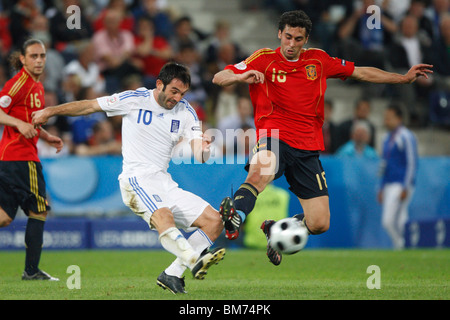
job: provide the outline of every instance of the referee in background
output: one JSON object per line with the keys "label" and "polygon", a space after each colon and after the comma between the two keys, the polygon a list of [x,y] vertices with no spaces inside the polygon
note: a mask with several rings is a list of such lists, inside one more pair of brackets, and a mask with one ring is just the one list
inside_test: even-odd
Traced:
{"label": "referee in background", "polygon": [[381,167],[381,185],[378,195],[378,199],[382,206],[382,224],[392,240],[393,247],[401,250],[404,246],[404,226],[408,219],[408,207],[414,192],[418,161],[417,140],[414,134],[404,126],[402,120],[403,114],[401,108],[397,105],[389,105],[385,112],[384,119],[385,125],[389,132],[383,143],[383,147]]}

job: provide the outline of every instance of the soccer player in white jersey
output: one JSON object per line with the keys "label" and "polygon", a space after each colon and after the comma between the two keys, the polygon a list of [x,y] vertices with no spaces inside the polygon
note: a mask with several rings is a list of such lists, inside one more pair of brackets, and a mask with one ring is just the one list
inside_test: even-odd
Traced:
{"label": "soccer player in white jersey", "polygon": [[[91,100],[76,101],[44,109],[45,112],[32,113],[33,125],[38,126],[46,123],[50,117],[58,115],[77,116],[103,111],[109,116],[123,115],[122,128],[122,142],[123,168],[119,178],[121,192],[124,203],[135,213],[146,221],[152,229],[156,229],[163,247],[178,258],[158,277],[157,284],[174,293],[186,293],[183,274],[188,267],[196,279],[203,279],[209,267],[222,259],[225,253],[223,248],[208,250],[223,230],[223,222],[218,212],[204,200],[189,192],[182,190],[167,171],[174,146],[178,143],[181,138],[190,142],[194,156],[199,162],[205,162],[210,157],[210,139],[202,134],[200,123],[195,111],[183,97],[190,87],[191,78],[187,68],[177,63],[168,63],[161,70],[156,82],[156,88],[152,90],[141,88],[134,91],[127,91]],[[178,228],[184,229],[197,228],[187,240]]]}

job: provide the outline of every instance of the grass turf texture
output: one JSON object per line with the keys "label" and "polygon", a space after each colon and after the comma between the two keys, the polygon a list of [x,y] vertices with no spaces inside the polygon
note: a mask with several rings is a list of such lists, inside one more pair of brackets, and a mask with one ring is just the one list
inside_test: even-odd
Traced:
{"label": "grass turf texture", "polygon": [[[156,278],[173,260],[173,256],[163,251],[43,251],[40,267],[52,275],[60,278],[60,282],[34,281],[21,281],[24,259],[24,251],[0,252],[0,300],[35,300],[46,299],[70,300],[81,299],[85,300],[108,299],[135,300],[149,299],[168,300],[290,300],[312,299],[329,300],[335,299],[374,300],[448,300],[450,296],[449,290],[450,270],[450,250],[410,250],[400,251],[378,250],[306,250],[291,256],[284,256],[281,266],[276,267],[269,263],[264,251],[256,250],[228,250],[224,260],[216,266],[211,267],[205,280],[194,280],[189,272],[185,272],[187,295],[174,295],[156,285]],[[68,289],[66,282],[72,274],[66,272],[69,265],[78,265],[81,271],[81,289]],[[368,289],[366,282],[373,273],[367,273],[367,268],[373,264],[380,268],[381,289]]]}

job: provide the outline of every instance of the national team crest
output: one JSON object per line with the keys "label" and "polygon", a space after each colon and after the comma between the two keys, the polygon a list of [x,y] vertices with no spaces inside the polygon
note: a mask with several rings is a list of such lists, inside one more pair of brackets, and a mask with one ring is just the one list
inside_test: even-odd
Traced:
{"label": "national team crest", "polygon": [[178,120],[172,120],[171,128],[171,132],[174,133],[178,133],[180,125],[180,121]]}
{"label": "national team crest", "polygon": [[313,80],[317,79],[317,73],[316,66],[314,65],[308,65],[305,67],[306,71],[306,75],[308,80]]}

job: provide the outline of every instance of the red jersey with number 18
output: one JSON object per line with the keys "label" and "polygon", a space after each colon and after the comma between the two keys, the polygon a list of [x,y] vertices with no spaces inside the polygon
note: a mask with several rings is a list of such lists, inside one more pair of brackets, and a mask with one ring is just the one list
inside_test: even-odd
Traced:
{"label": "red jersey with number 18", "polygon": [[[11,116],[26,122],[31,123],[31,113],[44,107],[44,89],[41,82],[37,82],[22,68],[13,78],[7,81],[0,93],[0,106],[2,111]],[[25,138],[16,128],[8,126],[4,126],[3,135],[0,144],[0,161],[40,161],[39,159],[36,145],[39,138],[39,134],[35,137],[31,139]]]}
{"label": "red jersey with number 18", "polygon": [[[258,50],[245,60],[235,65],[228,65],[225,69],[231,70],[238,75],[250,70],[256,70],[262,72],[266,78],[263,84],[249,84],[250,97],[254,108],[254,116],[257,133],[257,139],[267,136],[278,138],[292,147],[304,150],[324,150],[322,128],[324,117],[324,100],[327,78],[340,78],[344,80],[354,72],[354,63],[340,59],[331,57],[321,49],[302,49],[299,59],[295,61],[286,60],[282,55],[279,47],[275,50],[269,49],[262,49]],[[278,129],[278,137],[276,133]]]}

